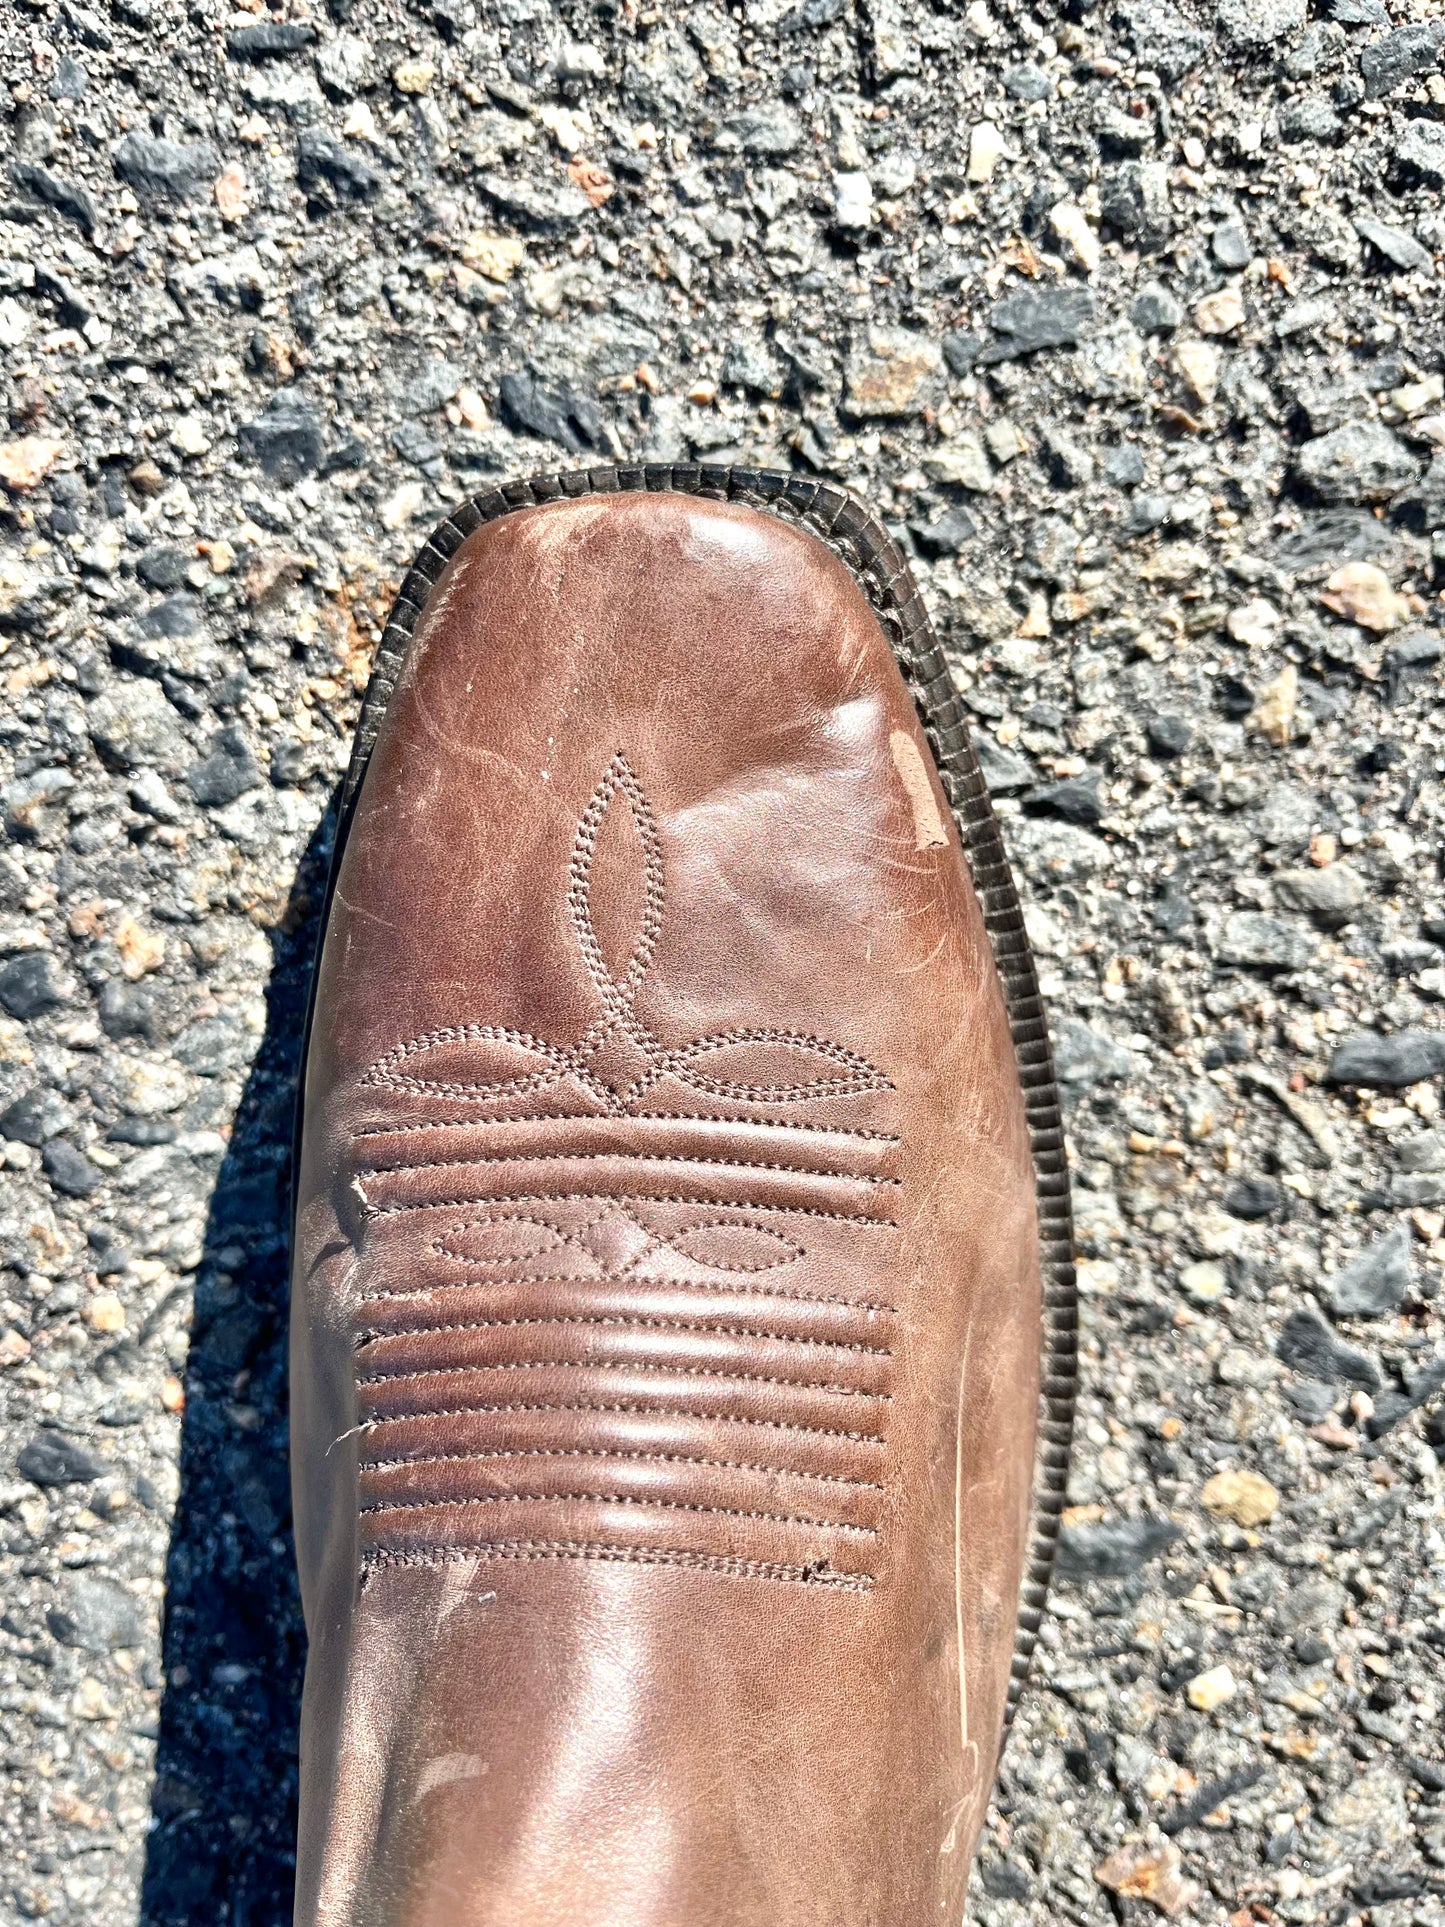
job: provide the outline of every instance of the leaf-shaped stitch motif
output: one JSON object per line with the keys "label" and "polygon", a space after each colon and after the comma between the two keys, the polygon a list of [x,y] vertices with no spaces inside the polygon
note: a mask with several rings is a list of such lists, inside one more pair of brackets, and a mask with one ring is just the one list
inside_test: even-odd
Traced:
{"label": "leaf-shaped stitch motif", "polygon": [[548,1254],[567,1250],[573,1241],[548,1222],[525,1213],[512,1212],[467,1219],[449,1227],[432,1242],[434,1251],[465,1264],[502,1269],[525,1263]]}
{"label": "leaf-shaped stitch motif", "polygon": [[517,1096],[553,1085],[574,1066],[573,1054],[526,1033],[490,1026],[472,1024],[446,1027],[405,1042],[373,1063],[361,1081],[419,1093],[479,1100]]}
{"label": "leaf-shaped stitch motif", "polygon": [[684,1227],[670,1234],[665,1242],[673,1251],[708,1269],[732,1273],[753,1274],[795,1262],[804,1255],[803,1247],[769,1227],[748,1219],[712,1218]]}
{"label": "leaf-shaped stitch motif", "polygon": [[[579,823],[571,860],[567,910],[588,968],[609,1010],[617,1017],[629,1009],[650,964],[662,921],[663,875],[660,843],[652,810],[625,756],[619,751],[612,759]],[[592,896],[592,884],[600,837],[610,810],[621,806],[628,809],[642,855],[641,902],[637,933],[625,971],[617,978],[608,964],[598,932]]]}
{"label": "leaf-shaped stitch motif", "polygon": [[868,1059],[826,1040],[788,1030],[757,1028],[711,1034],[672,1053],[660,1067],[698,1090],[717,1096],[761,1103],[803,1102],[892,1088],[889,1080]]}

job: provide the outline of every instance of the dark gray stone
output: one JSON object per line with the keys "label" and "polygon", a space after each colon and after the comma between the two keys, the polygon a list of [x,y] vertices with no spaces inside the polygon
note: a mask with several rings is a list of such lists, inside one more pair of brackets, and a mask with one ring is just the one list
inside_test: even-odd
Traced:
{"label": "dark gray stone", "polygon": [[1180,325],[1184,317],[1184,306],[1169,289],[1158,282],[1144,284],[1130,306],[1129,314],[1132,325],[1143,334],[1166,333],[1171,332]]}
{"label": "dark gray stone", "polygon": [[1214,230],[1211,241],[1211,250],[1216,261],[1226,270],[1237,271],[1247,266],[1253,254],[1248,233],[1242,221],[1236,218],[1230,218],[1219,224]]}
{"label": "dark gray stone", "polygon": [[55,1138],[46,1144],[42,1152],[42,1167],[53,1190],[70,1197],[81,1198],[90,1196],[103,1182],[102,1174],[78,1148],[63,1138]]}
{"label": "dark gray stone", "polygon": [[1409,1225],[1402,1222],[1359,1254],[1330,1279],[1331,1307],[1338,1317],[1378,1317],[1398,1310],[1413,1282],[1412,1248],[1413,1235]]}
{"label": "dark gray stone", "polygon": [[1285,1201],[1282,1186],[1272,1179],[1255,1177],[1244,1179],[1232,1186],[1224,1197],[1224,1207],[1229,1214],[1245,1222],[1259,1222],[1277,1215]]}
{"label": "dark gray stone", "polygon": [[1076,1581],[1130,1578],[1181,1538],[1183,1530],[1165,1517],[1145,1517],[1137,1520],[1115,1519],[1062,1527],[1059,1538],[1056,1572],[1061,1579]]}
{"label": "dark gray stone", "polygon": [[1033,782],[1035,771],[1028,759],[999,745],[987,731],[981,731],[974,737],[974,746],[987,788],[994,795],[1015,793],[1026,788]]}
{"label": "dark gray stone", "polygon": [[425,361],[414,373],[403,388],[400,399],[402,413],[413,416],[433,413],[439,410],[458,393],[462,382],[462,371],[453,364],[441,358],[433,357]]}
{"label": "dark gray stone", "polygon": [[178,588],[184,583],[193,556],[180,548],[167,544],[155,544],[143,551],[136,559],[136,572],[139,579],[149,587],[158,590],[170,590]]}
{"label": "dark gray stone", "polygon": [[97,1656],[141,1645],[146,1635],[146,1616],[136,1598],[120,1584],[98,1572],[82,1571],[68,1579],[62,1603],[50,1609],[46,1616],[50,1632],[61,1643]]}
{"label": "dark gray stone", "polygon": [[977,524],[965,508],[954,507],[926,522],[910,523],[909,528],[921,553],[931,557],[956,553],[977,535]]}
{"label": "dark gray stone", "polygon": [[17,1454],[16,1468],[22,1477],[39,1486],[46,1487],[91,1483],[105,1474],[106,1467],[92,1456],[79,1442],[59,1431],[43,1427]]}
{"label": "dark gray stone", "polygon": [[528,370],[503,374],[500,384],[500,407],[503,418],[512,428],[555,442],[574,453],[601,440],[602,416],[597,404],[566,386],[547,386]]}
{"label": "dark gray stone", "polygon": [[1314,142],[1330,145],[1336,144],[1344,134],[1345,122],[1330,100],[1323,94],[1306,94],[1286,103],[1281,107],[1279,121],[1281,141],[1291,144]]}
{"label": "dark gray stone", "polygon": [[1445,21],[1436,20],[1404,26],[1365,47],[1360,55],[1360,69],[1369,99],[1379,99],[1392,92],[1406,80],[1437,70],[1445,42]]}
{"label": "dark gray stone", "polygon": [[11,1017],[27,1022],[70,1003],[74,988],[73,982],[66,976],[53,956],[43,951],[17,956],[0,970],[0,1005]]}
{"label": "dark gray stone", "polygon": [[1429,1402],[1445,1387],[1445,1352],[1441,1352],[1425,1365],[1407,1374],[1404,1392],[1390,1392],[1377,1399],[1375,1412],[1366,1423],[1366,1430],[1373,1439],[1384,1436],[1404,1419]]}
{"label": "dark gray stone", "polygon": [[1383,1382],[1378,1363],[1372,1355],[1340,1339],[1316,1309],[1306,1308],[1293,1312],[1285,1322],[1276,1345],[1276,1354],[1287,1366],[1309,1378],[1326,1383],[1356,1383],[1371,1392],[1379,1390]]}
{"label": "dark gray stone", "polygon": [[1165,0],[1128,0],[1118,10],[1126,24],[1139,64],[1158,72],[1166,82],[1176,83],[1203,61],[1211,46],[1211,36]]}
{"label": "dark gray stone", "polygon": [[1093,296],[1085,289],[1034,290],[1017,291],[995,304],[988,317],[991,328],[1006,339],[986,345],[976,358],[980,365],[990,365],[1044,349],[1077,344],[1094,320],[1096,310]]}
{"label": "dark gray stone", "polygon": [[317,38],[316,28],[303,22],[266,21],[227,34],[227,51],[233,59],[253,62],[284,56],[301,50],[313,44]]}
{"label": "dark gray stone", "polygon": [[1414,456],[1392,431],[1375,422],[1351,422],[1304,444],[1296,460],[1296,475],[1321,501],[1331,504],[1361,504],[1385,501],[1416,480],[1420,470]]}
{"label": "dark gray stone", "polygon": [[1122,442],[1105,447],[1100,463],[1105,477],[1115,487],[1135,487],[1146,479],[1146,470],[1142,452],[1134,442]]}
{"label": "dark gray stone", "polygon": [[216,150],[206,142],[186,144],[148,137],[134,131],[126,135],[113,152],[113,163],[116,174],[138,193],[154,198],[187,199],[209,188],[221,166]]}
{"label": "dark gray stone", "polygon": [[1024,62],[1007,69],[1003,76],[1003,84],[1006,92],[1013,98],[1028,102],[1038,102],[1052,98],[1055,92],[1054,82],[1042,69],[1030,63]]}
{"label": "dark gray stone", "polygon": [[380,194],[383,183],[382,176],[343,143],[320,128],[308,127],[299,134],[297,148],[297,180],[303,191],[315,202],[333,207],[345,202],[365,202]]}
{"label": "dark gray stone", "polygon": [[238,725],[228,725],[214,733],[209,741],[207,755],[187,771],[187,783],[196,801],[207,807],[223,807],[264,782],[263,773]]}
{"label": "dark gray stone", "polygon": [[1097,772],[1087,771],[1079,775],[1041,786],[1030,793],[1026,800],[1029,808],[1055,815],[1070,823],[1089,826],[1101,821],[1105,812],[1105,805],[1100,792],[1100,777]]}
{"label": "dark gray stone", "polygon": [[269,479],[286,487],[319,468],[324,454],[324,436],[321,421],[310,405],[285,390],[274,395],[265,413],[242,426],[238,439],[243,451],[260,464]]}
{"label": "dark gray stone", "polygon": [[1387,1036],[1360,1034],[1346,1039],[1334,1052],[1329,1069],[1330,1080],[1338,1084],[1388,1089],[1405,1088],[1445,1071],[1445,1033],[1406,1030]]}
{"label": "dark gray stone", "polygon": [[59,177],[38,164],[19,161],[12,164],[12,177],[21,188],[80,226],[89,236],[98,225],[99,215],[95,199],[85,185]]}
{"label": "dark gray stone", "polygon": [[1226,916],[1220,925],[1214,952],[1221,962],[1267,971],[1300,970],[1307,966],[1316,953],[1318,945],[1305,930],[1295,924],[1265,912],[1241,911]]}
{"label": "dark gray stone", "polygon": [[805,138],[803,126],[796,115],[782,105],[765,105],[740,111],[724,119],[715,137],[715,145],[725,151],[739,151],[745,154],[765,158],[781,158],[793,153],[802,146]]}
{"label": "dark gray stone", "polygon": [[0,1113],[0,1136],[39,1148],[50,1138],[71,1128],[75,1120],[74,1111],[52,1087],[41,1085],[33,1088],[16,1099]]}
{"label": "dark gray stone", "polygon": [[1409,272],[1431,268],[1434,257],[1407,230],[1369,217],[1356,217],[1354,224],[1356,230],[1366,242],[1393,265],[1403,271]]}

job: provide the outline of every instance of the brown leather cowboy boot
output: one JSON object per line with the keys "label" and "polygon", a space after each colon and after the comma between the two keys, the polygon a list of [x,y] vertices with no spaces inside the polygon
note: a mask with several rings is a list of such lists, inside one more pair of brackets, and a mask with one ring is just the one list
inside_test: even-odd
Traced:
{"label": "brown leather cowboy boot", "polygon": [[440,526],[402,590],[367,700],[347,790],[314,997],[296,1197],[292,1394],[296,1535],[311,1648],[304,1711],[298,1921],[346,1927],[908,1927],[957,1922],[1002,1736],[1037,1627],[1062,1491],[1073,1367],[1067,1197],[1048,1047],[1016,899],[960,710],[900,554],[875,520],[837,488],[748,471],[686,467],[568,474],[479,497]]}

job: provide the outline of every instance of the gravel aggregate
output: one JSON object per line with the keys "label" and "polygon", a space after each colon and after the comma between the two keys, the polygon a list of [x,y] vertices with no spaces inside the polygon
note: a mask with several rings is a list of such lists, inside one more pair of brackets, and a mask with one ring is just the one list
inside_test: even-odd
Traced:
{"label": "gravel aggregate", "polygon": [[1445,26],[1426,0],[707,0],[674,7],[629,0],[244,0],[15,0],[0,38],[7,154],[0,186],[0,811],[0,1921],[278,1927],[289,1918],[302,1636],[288,1534],[285,1216],[293,1081],[334,787],[390,596],[431,522],[500,478],[589,461],[749,461],[849,481],[908,546],[966,699],[1021,881],[1055,1028],[1077,1186],[1085,1384],[1058,1586],[976,1869],[970,1914],[983,1927],[1123,1921],[1445,1924],[1445,1314],[1445,1009]]}

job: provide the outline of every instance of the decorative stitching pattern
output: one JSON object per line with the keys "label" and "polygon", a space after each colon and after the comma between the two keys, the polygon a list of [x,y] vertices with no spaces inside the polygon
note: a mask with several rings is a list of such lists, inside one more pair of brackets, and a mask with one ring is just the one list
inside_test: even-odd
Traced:
{"label": "decorative stitching pattern", "polygon": [[363,1576],[385,1569],[515,1560],[585,1559],[599,1562],[667,1567],[706,1572],[722,1577],[792,1583],[845,1592],[866,1593],[874,1587],[872,1576],[833,1569],[823,1560],[794,1565],[734,1558],[686,1549],[636,1547],[577,1540],[490,1541],[471,1547],[451,1543],[402,1549],[372,1548],[361,1554]]}
{"label": "decorative stitching pattern", "polygon": [[[447,560],[470,533],[516,509],[622,491],[672,491],[743,504],[807,531],[833,551],[865,592],[909,685],[961,837],[1003,984],[1039,1181],[1040,1241],[1044,1264],[1044,1349],[1036,1484],[1005,1720],[1006,1731],[1023,1688],[1045,1603],[1066,1489],[1076,1384],[1077,1324],[1067,1172],[1056,1083],[1037,980],[1002,839],[969,734],[968,720],[902,555],[879,521],[843,489],[831,483],[740,467],[683,463],[592,468],[541,476],[484,491],[459,505],[434,531],[407,577],[378,651],[340,796],[341,815],[328,883],[328,903],[363,777],[406,657],[419,613]],[[566,1537],[492,1543],[483,1547],[368,1548],[361,1557],[365,1575],[390,1566],[566,1558],[679,1567],[725,1577],[804,1583],[866,1594],[873,1578],[830,1570],[826,1559],[796,1566],[681,1549],[620,1547]],[[298,1102],[296,1140],[299,1148],[303,1112]]]}
{"label": "decorative stitching pattern", "polygon": [[652,1452],[599,1448],[516,1448],[485,1451],[464,1451],[362,1461],[359,1468],[364,1471],[385,1471],[448,1463],[464,1464],[517,1459],[586,1459],[691,1466],[795,1478],[876,1492],[886,1489],[880,1482],[848,1478],[841,1475],[784,1468],[765,1462],[728,1460],[704,1455]]}
{"label": "decorative stitching pattern", "polygon": [[[902,1141],[896,1134],[832,1124],[824,1125],[809,1124],[793,1119],[750,1118],[725,1114],[650,1111],[645,1114],[651,1122],[677,1122],[728,1125],[738,1129],[778,1129],[868,1141],[892,1147]],[[595,1114],[548,1111],[518,1115],[511,1113],[496,1118],[460,1117],[430,1120],[425,1119],[359,1127],[352,1135],[359,1140],[418,1132],[481,1128],[489,1124],[508,1126],[565,1121],[590,1122]]]}
{"label": "decorative stitching pattern", "polygon": [[358,1172],[370,1176],[393,1174],[407,1176],[426,1171],[470,1167],[485,1168],[521,1163],[584,1163],[604,1161],[634,1163],[674,1163],[794,1175],[885,1187],[899,1187],[901,1179],[884,1175],[854,1173],[831,1167],[812,1167],[782,1163],[662,1152],[620,1150],[577,1152],[567,1150],[507,1153],[429,1160],[403,1166],[361,1165]]}
{"label": "decorative stitching pattern", "polygon": [[[865,1213],[838,1212],[811,1206],[762,1200],[740,1200],[669,1192],[657,1194],[544,1193],[510,1194],[496,1201],[511,1204],[542,1204],[608,1202],[624,1205],[693,1205],[709,1209],[734,1208],[745,1211],[775,1211],[786,1215],[881,1229],[897,1229],[896,1220]],[[358,1179],[355,1189],[369,1217],[383,1217],[436,1209],[453,1209],[479,1200],[465,1195],[381,1205],[372,1202]]]}
{"label": "decorative stitching pattern", "polygon": [[690,1419],[706,1422],[718,1421],[730,1425],[739,1424],[881,1447],[887,1443],[880,1435],[735,1414],[718,1415],[698,1412],[689,1408],[616,1403],[576,1402],[572,1403],[516,1402],[457,1406],[442,1410],[395,1414],[363,1420],[357,1429],[363,1434],[380,1426],[475,1415],[532,1414],[596,1414]]}
{"label": "decorative stitching pattern", "polygon": [[[899,1307],[883,1302],[848,1298],[840,1294],[815,1293],[768,1284],[752,1287],[714,1280],[692,1278],[672,1279],[631,1273],[624,1274],[626,1283],[669,1290],[708,1291],[841,1307],[872,1315],[898,1315]],[[550,1273],[499,1278],[486,1273],[426,1286],[404,1289],[382,1289],[363,1293],[358,1305],[432,1297],[436,1294],[501,1285],[543,1285],[599,1282],[589,1275]]]}
{"label": "decorative stitching pattern", "polygon": [[880,1357],[891,1357],[891,1351],[857,1343],[802,1336],[762,1329],[657,1318],[644,1315],[592,1316],[570,1314],[448,1323],[395,1330],[368,1329],[357,1337],[358,1346],[389,1340],[421,1337],[436,1333],[454,1333],[534,1327],[587,1327],[637,1329],[736,1337]]}
{"label": "decorative stitching pattern", "polygon": [[358,1377],[358,1387],[365,1388],[378,1384],[490,1373],[547,1370],[582,1370],[642,1373],[685,1378],[707,1378],[742,1384],[762,1384],[788,1389],[823,1393],[872,1402],[891,1403],[891,1395],[824,1381],[804,1381],[767,1374],[631,1360],[590,1360],[546,1359],[465,1364],[371,1373]]}
{"label": "decorative stitching pattern", "polygon": [[[791,1029],[740,1027],[706,1035],[672,1048],[656,1038],[634,1007],[663,928],[665,883],[661,843],[651,805],[623,752],[612,758],[579,821],[571,855],[566,906],[571,927],[602,1010],[575,1046],[564,1047],[521,1031],[476,1024],[441,1027],[395,1047],[373,1062],[360,1082],[487,1104],[550,1088],[569,1078],[610,1115],[636,1114],[644,1096],[668,1075],[709,1095],[756,1104],[806,1102],[892,1088],[890,1080],[867,1059],[837,1043]],[[619,978],[605,958],[593,916],[592,881],[599,837],[607,814],[620,798],[627,809],[643,856],[643,908],[631,955]],[[428,1077],[406,1067],[444,1047],[459,1044],[500,1046],[546,1067],[467,1079]],[[706,1059],[724,1056],[729,1050],[762,1048],[802,1063],[821,1059],[835,1074],[775,1082],[733,1080],[702,1068]],[[601,1060],[602,1049],[614,1038],[625,1039],[644,1067],[631,1077],[608,1076]]]}
{"label": "decorative stitching pattern", "polygon": [[876,1529],[834,1520],[666,1500],[647,1496],[619,1494],[511,1492],[485,1495],[405,1501],[380,1501],[362,1505],[362,1514],[426,1511],[501,1504],[574,1503],[646,1507],[650,1509],[818,1529],[873,1539],[879,1537]]}

